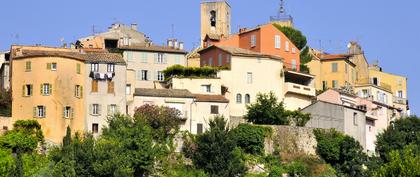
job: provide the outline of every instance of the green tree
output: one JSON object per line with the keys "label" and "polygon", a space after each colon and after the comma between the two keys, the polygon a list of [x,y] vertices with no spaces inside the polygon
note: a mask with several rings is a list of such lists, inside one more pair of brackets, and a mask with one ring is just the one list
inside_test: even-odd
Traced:
{"label": "green tree", "polygon": [[244,175],[246,169],[242,158],[242,153],[240,149],[236,148],[235,142],[229,136],[229,130],[226,126],[226,122],[223,117],[216,117],[214,120],[210,121],[210,130],[201,135],[197,136],[197,147],[196,151],[193,155],[192,159],[194,164],[197,168],[202,169],[207,173],[213,176],[221,177],[240,176]]}
{"label": "green tree", "polygon": [[420,176],[420,147],[415,145],[409,145],[404,147],[402,151],[400,150],[394,150],[389,153],[389,162],[385,164],[383,164],[380,168],[374,175],[374,177],[387,177],[391,176],[396,177],[416,177]]}
{"label": "green tree", "polygon": [[256,124],[279,125],[288,125],[289,121],[286,114],[285,113],[286,111],[284,107],[282,102],[278,102],[278,100],[272,91],[268,94],[257,94],[257,99],[255,103],[246,106],[247,110],[247,113],[244,118],[249,122]]}
{"label": "green tree", "polygon": [[230,131],[230,135],[237,145],[239,147],[247,153],[258,155],[263,154],[264,150],[264,144],[266,135],[270,132],[267,128],[259,126],[256,126],[248,124],[240,124],[239,126]]}
{"label": "green tree", "polygon": [[14,160],[12,155],[12,151],[10,149],[6,149],[0,148],[0,177],[6,177],[10,176],[10,172],[14,169]]}
{"label": "green tree", "polygon": [[299,50],[303,49],[306,45],[307,44],[307,40],[305,36],[303,35],[301,31],[298,30],[291,27],[283,26],[282,26],[278,24],[274,24],[274,26],[286,35]]}
{"label": "green tree", "polygon": [[387,163],[390,159],[388,155],[391,151],[396,150],[402,150],[405,146],[410,144],[414,144],[420,147],[420,120],[417,116],[407,117],[408,118],[399,119],[394,122],[392,122],[390,126],[382,133],[378,135],[376,145],[376,149],[379,153],[380,157]]}

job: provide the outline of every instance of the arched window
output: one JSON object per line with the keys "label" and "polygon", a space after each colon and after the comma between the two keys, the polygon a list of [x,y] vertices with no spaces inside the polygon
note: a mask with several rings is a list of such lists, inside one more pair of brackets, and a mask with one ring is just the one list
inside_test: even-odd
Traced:
{"label": "arched window", "polygon": [[238,93],[236,96],[236,101],[238,104],[242,103],[242,95]]}
{"label": "arched window", "polygon": [[211,27],[216,27],[216,11],[212,10],[211,12],[210,10],[210,21]]}
{"label": "arched window", "polygon": [[250,103],[250,96],[251,95],[247,94],[245,96],[245,103],[248,104]]}

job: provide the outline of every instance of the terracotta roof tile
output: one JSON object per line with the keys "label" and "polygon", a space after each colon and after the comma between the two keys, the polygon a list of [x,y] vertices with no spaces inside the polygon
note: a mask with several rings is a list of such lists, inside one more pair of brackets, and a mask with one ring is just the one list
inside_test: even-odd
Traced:
{"label": "terracotta roof tile", "polygon": [[192,93],[185,89],[152,89],[140,88],[136,88],[135,91],[134,96],[140,96],[159,97],[163,97],[182,98],[195,98],[195,97]]}
{"label": "terracotta roof tile", "polygon": [[184,50],[177,49],[169,47],[164,46],[150,45],[152,46],[139,45],[136,45],[132,46],[126,46],[120,47],[120,49],[125,50],[129,50],[144,51],[159,52],[176,53],[184,54],[188,53]]}
{"label": "terracotta roof tile", "polygon": [[254,57],[263,57],[275,59],[283,60],[283,58],[276,56],[264,54],[248,50],[236,47],[228,46],[217,46],[213,45],[213,46],[208,47],[197,52],[199,53],[203,52],[212,48],[218,48],[235,56],[239,56]]}
{"label": "terracotta roof tile", "polygon": [[225,103],[229,103],[229,100],[224,97],[225,96],[219,95],[210,95],[198,94],[194,94],[195,98],[196,96],[196,101],[199,102],[214,102]]}

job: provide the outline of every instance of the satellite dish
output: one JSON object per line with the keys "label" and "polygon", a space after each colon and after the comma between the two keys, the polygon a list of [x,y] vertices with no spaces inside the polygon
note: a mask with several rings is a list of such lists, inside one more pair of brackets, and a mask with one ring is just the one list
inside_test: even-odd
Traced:
{"label": "satellite dish", "polygon": [[351,47],[351,43],[348,43],[347,48],[350,48]]}

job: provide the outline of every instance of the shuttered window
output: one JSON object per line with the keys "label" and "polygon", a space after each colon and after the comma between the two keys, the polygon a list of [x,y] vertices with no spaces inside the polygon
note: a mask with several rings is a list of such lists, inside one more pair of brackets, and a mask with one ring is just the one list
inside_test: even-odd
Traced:
{"label": "shuttered window", "polygon": [[107,88],[108,93],[113,94],[114,92],[114,82],[112,81],[108,81],[108,90]]}
{"label": "shuttered window", "polygon": [[48,83],[44,83],[43,85],[42,83],[40,87],[41,95],[46,96],[52,95],[52,85]]}
{"label": "shuttered window", "polygon": [[98,81],[96,80],[92,80],[92,91],[90,92],[98,92]]}
{"label": "shuttered window", "polygon": [[31,61],[26,61],[25,66],[25,70],[26,72],[30,72],[32,67],[31,66]]}

